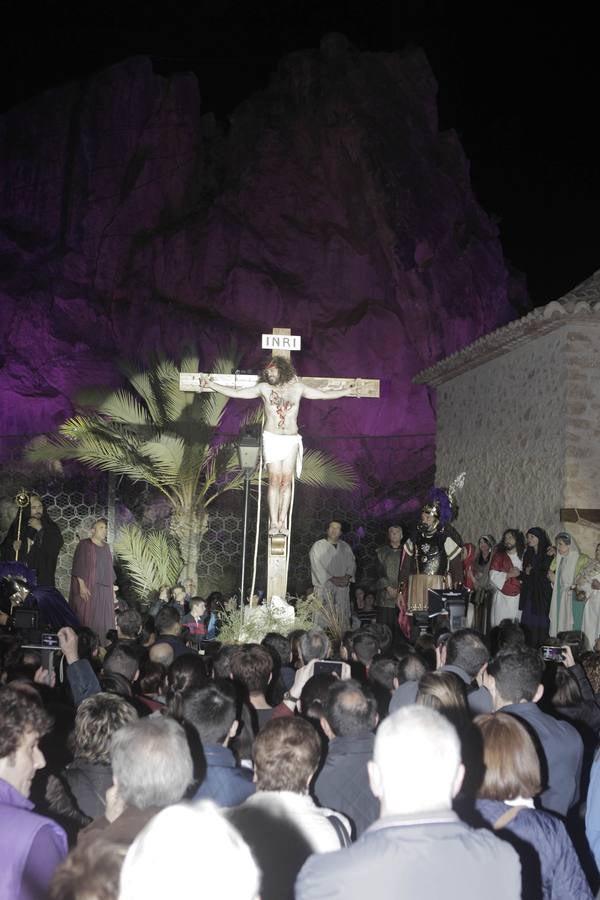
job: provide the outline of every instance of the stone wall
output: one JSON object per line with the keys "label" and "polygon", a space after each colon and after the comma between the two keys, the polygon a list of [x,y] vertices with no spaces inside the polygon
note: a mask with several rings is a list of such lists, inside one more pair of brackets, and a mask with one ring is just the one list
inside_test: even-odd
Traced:
{"label": "stone wall", "polygon": [[[550,333],[532,338],[514,349],[471,369],[440,385],[437,391],[437,429],[436,484],[448,484],[460,471],[466,471],[466,483],[461,496],[459,516],[456,525],[465,540],[474,541],[483,533],[492,533],[497,539],[506,527],[518,527],[524,530],[535,525],[545,528],[552,536],[556,533],[565,491],[565,419],[568,409],[579,409],[570,398],[575,389],[566,390],[567,350],[575,343],[564,326]],[[576,470],[572,460],[570,472],[573,479]]]}
{"label": "stone wall", "polygon": [[[570,323],[566,337],[566,361],[567,369],[566,392],[566,469],[564,508],[600,509],[600,323],[590,320]],[[591,555],[600,539],[600,529],[579,523],[569,523],[568,529],[574,536],[583,551]]]}

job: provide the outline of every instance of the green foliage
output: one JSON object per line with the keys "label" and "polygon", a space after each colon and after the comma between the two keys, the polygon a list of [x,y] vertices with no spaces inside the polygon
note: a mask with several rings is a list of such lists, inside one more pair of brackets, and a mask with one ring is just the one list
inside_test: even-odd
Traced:
{"label": "green foliage", "polygon": [[164,584],[171,585],[176,583],[182,567],[182,560],[176,540],[167,531],[154,531],[144,532],[136,525],[130,525],[122,529],[114,548],[140,597],[145,598],[150,591],[157,590]]}
{"label": "green foliage", "polygon": [[284,620],[266,605],[259,607],[260,614],[256,615],[257,610],[250,610],[245,606],[243,616],[240,609],[235,609],[224,614],[218,640],[225,644],[248,643],[260,643],[267,633],[273,631],[286,636],[297,629],[308,630],[317,626],[323,628],[332,640],[340,643],[346,628],[346,623],[333,603],[331,596],[325,596],[322,600],[311,594],[305,599],[293,598],[295,602],[295,620]]}
{"label": "green foliage", "polygon": [[[150,485],[164,496],[172,508],[171,531],[178,539],[185,556],[186,574],[196,575],[198,547],[207,526],[207,507],[226,491],[242,489],[245,477],[239,467],[235,445],[219,440],[219,429],[228,398],[215,392],[190,393],[179,390],[179,373],[198,371],[199,359],[191,355],[181,360],[181,368],[173,360],[163,359],[147,370],[124,369],[129,386],[115,390],[88,388],[77,395],[78,411],[53,434],[32,441],[26,455],[29,462],[75,460],[89,467]],[[316,450],[309,450],[305,454],[301,481],[312,486],[349,490],[356,486],[351,468]],[[212,372],[230,373],[238,367],[233,351],[215,362]],[[257,409],[246,417],[247,421],[258,421],[263,410]],[[137,576],[145,583],[146,577],[140,569]]]}
{"label": "green foliage", "polygon": [[[219,633],[219,641],[225,644],[248,643],[260,643],[266,634],[273,631],[287,636],[290,632],[299,629],[307,630],[315,626],[312,611],[306,601],[299,601],[296,606],[296,616],[293,621],[283,620],[266,606],[262,606],[255,610],[249,610],[245,606],[243,617],[240,609],[229,611],[222,616],[222,624]],[[259,610],[261,615],[251,615]]]}

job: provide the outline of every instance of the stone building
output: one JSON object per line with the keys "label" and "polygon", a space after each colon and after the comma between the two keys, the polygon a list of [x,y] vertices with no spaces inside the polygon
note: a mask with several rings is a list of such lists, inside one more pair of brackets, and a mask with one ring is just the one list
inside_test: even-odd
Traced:
{"label": "stone building", "polygon": [[437,391],[436,484],[448,484],[457,473],[466,470],[466,482],[461,497],[457,526],[465,540],[475,541],[482,534],[490,532],[499,538],[504,528],[542,526],[553,537],[561,524],[574,535],[582,550],[591,554],[600,538],[600,270],[570,293],[491,333],[419,374],[414,380]]}

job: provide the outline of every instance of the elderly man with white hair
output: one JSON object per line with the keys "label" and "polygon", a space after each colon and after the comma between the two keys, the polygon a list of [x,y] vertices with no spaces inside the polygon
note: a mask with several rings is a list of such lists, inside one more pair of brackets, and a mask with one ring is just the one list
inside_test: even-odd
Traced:
{"label": "elderly man with white hair", "polygon": [[131,843],[152,817],[165,807],[180,802],[193,780],[193,763],[184,729],[174,720],[167,717],[147,717],[120,728],[112,737],[110,757],[114,782],[106,793],[106,814],[96,819],[80,833],[79,843],[101,839],[127,844]]}
{"label": "elderly man with white hair", "polygon": [[460,788],[464,774],[458,737],[454,728],[440,713],[428,708],[412,706],[396,711],[381,724],[376,737],[373,760],[368,764],[371,789],[380,802],[380,816],[351,847],[332,853],[312,856],[303,867],[296,883],[296,900],[311,900],[321,898],[352,900],[372,896],[382,900],[394,900],[401,897],[417,897],[421,900],[475,900],[518,900],[521,895],[520,865],[516,852],[489,831],[473,829],[460,821],[452,809],[452,801]]}
{"label": "elderly man with white hair", "polygon": [[178,900],[196,900],[201,897],[218,897],[222,900],[259,900],[260,871],[247,845],[236,829],[231,825],[211,801],[201,801],[195,804],[177,804],[159,813],[138,836],[128,851],[121,874],[119,900],[145,900],[156,897],[172,897]]}

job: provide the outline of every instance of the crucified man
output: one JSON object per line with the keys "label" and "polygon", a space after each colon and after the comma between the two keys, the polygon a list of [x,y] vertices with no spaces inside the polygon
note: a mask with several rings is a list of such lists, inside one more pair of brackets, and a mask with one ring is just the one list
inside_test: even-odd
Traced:
{"label": "crucified man", "polygon": [[293,472],[300,476],[303,449],[301,436],[298,432],[297,417],[301,398],[314,399],[333,399],[345,396],[356,396],[356,382],[351,382],[349,386],[342,389],[324,390],[309,386],[298,377],[291,363],[284,358],[275,356],[271,359],[264,369],[256,385],[238,389],[226,387],[206,378],[201,382],[201,386],[208,387],[225,396],[244,399],[261,398],[264,406],[265,422],[263,433],[263,457],[269,472],[268,504],[269,512],[269,535],[288,534],[287,517],[290,504]]}

